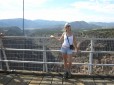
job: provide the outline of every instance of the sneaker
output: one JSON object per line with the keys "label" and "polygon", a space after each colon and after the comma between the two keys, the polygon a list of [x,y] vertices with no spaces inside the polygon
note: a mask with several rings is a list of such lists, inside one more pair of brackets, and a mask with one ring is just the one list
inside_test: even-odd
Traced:
{"label": "sneaker", "polygon": [[64,79],[68,78],[68,72],[65,72],[63,76]]}

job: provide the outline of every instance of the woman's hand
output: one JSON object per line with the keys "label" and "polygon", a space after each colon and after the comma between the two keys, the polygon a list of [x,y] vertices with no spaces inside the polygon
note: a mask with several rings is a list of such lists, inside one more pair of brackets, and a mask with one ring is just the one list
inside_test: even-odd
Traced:
{"label": "woman's hand", "polygon": [[56,36],[52,35],[51,34],[50,38],[54,38]]}
{"label": "woman's hand", "polygon": [[78,51],[78,49],[75,49],[76,54]]}
{"label": "woman's hand", "polygon": [[82,51],[78,49],[80,48],[77,48],[79,47],[75,48],[75,52],[78,53],[80,53]]}
{"label": "woman's hand", "polygon": [[4,34],[2,33],[0,33],[0,38],[3,38],[4,36]]}

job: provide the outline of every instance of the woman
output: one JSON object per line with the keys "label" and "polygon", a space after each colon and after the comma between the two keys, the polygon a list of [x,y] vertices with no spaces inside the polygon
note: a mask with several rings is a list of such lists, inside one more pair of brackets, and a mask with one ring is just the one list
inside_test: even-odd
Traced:
{"label": "woman", "polygon": [[64,31],[60,38],[58,38],[52,35],[50,37],[54,38],[60,41],[63,40],[64,40],[61,48],[61,51],[64,62],[64,73],[63,77],[66,78],[71,77],[71,71],[72,61],[72,57],[73,49],[70,49],[70,45],[73,45],[75,49],[76,53],[77,51],[78,50],[76,41],[75,36],[73,36],[71,29],[71,25],[68,23],[66,23],[64,27],[65,33]]}

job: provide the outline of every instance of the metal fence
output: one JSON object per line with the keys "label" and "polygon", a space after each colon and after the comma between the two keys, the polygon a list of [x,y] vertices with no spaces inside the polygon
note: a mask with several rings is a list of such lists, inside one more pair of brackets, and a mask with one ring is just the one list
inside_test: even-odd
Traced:
{"label": "metal fence", "polygon": [[[35,37],[17,36],[5,36],[4,38],[0,38],[0,48],[1,46],[0,53],[0,69],[3,70],[8,70],[8,71],[12,70],[19,71],[17,70],[25,71],[23,70],[32,71],[36,71],[55,72],[63,72],[63,60],[60,51],[60,49],[62,42],[58,42],[57,40],[52,39],[48,37]],[[85,74],[107,74],[111,75],[114,74],[114,38],[79,38],[78,36],[77,41],[78,42],[80,49],[80,51],[76,53],[74,50],[72,60],[73,62],[72,69],[72,73]]]}

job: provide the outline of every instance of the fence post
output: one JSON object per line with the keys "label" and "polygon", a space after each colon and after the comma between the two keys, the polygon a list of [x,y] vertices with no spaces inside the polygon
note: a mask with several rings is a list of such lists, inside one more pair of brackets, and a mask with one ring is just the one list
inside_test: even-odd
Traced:
{"label": "fence post", "polygon": [[[0,60],[2,60],[2,41],[0,37]],[[2,71],[2,62],[0,62],[0,68]]]}
{"label": "fence post", "polygon": [[47,63],[44,63],[47,62],[46,49],[45,42],[43,38],[43,60],[44,64],[43,65],[43,70],[44,72],[48,72]]}
{"label": "fence post", "polygon": [[93,55],[94,47],[93,49],[94,44],[94,40],[92,38],[91,41],[91,47],[90,45],[91,50],[89,51],[91,51],[89,55],[89,75],[92,74],[93,70],[93,64],[92,66],[93,62]]}
{"label": "fence post", "polygon": [[[4,48],[3,43],[1,38],[0,41],[1,50],[3,54],[4,59],[7,60],[7,58]],[[6,68],[9,72],[10,68],[9,70],[9,66],[8,62],[4,62],[6,63]]]}

